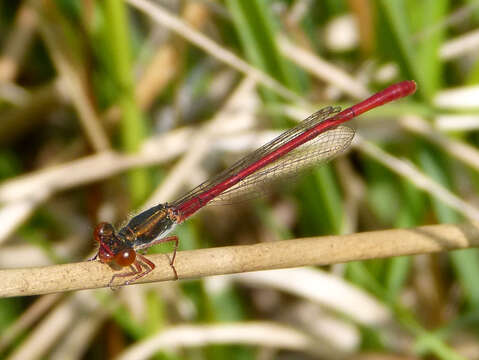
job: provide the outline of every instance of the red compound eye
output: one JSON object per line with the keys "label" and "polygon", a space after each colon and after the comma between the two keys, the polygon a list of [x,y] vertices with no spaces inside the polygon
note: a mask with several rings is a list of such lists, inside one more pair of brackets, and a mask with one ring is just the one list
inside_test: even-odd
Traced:
{"label": "red compound eye", "polygon": [[115,260],[117,264],[123,267],[129,266],[130,265],[135,261],[136,257],[136,253],[134,250],[130,248],[119,252],[115,257]]}
{"label": "red compound eye", "polygon": [[98,256],[101,262],[104,263],[108,263],[112,261],[113,259],[113,255],[101,248],[100,247],[98,254]]}
{"label": "red compound eye", "polygon": [[96,241],[100,242],[104,242],[106,238],[111,238],[114,234],[114,229],[112,225],[108,223],[104,222],[100,222],[95,228],[93,234]]}

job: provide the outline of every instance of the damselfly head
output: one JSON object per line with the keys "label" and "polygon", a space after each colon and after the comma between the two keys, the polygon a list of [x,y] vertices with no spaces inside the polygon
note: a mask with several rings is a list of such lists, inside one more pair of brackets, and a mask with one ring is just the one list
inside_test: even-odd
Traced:
{"label": "damselfly head", "polygon": [[115,259],[115,255],[111,249],[110,246],[114,237],[115,237],[114,230],[113,226],[111,224],[104,222],[97,224],[94,230],[93,235],[95,239],[99,244],[98,254],[97,255],[102,263],[109,263]]}
{"label": "damselfly head", "polygon": [[127,246],[125,248],[125,243],[118,238],[112,225],[106,222],[102,222],[97,225],[94,231],[94,239],[99,242],[98,257],[102,263],[109,263],[113,262],[121,267],[129,266],[135,262],[136,258],[136,254],[135,250]]}

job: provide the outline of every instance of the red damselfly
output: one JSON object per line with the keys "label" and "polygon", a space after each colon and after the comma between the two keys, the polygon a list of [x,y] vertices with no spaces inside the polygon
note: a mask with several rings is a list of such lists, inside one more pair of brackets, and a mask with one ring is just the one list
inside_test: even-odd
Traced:
{"label": "red damselfly", "polygon": [[131,218],[128,223],[117,232],[110,223],[103,222],[97,225],[94,231],[94,237],[99,243],[99,249],[94,259],[98,258],[103,263],[114,263],[121,267],[129,267],[128,271],[113,275],[110,286],[116,278],[130,278],[121,285],[133,283],[153,270],[155,265],[138,251],[159,243],[174,242],[175,246],[170,264],[178,280],[178,276],[174,264],[179,239],[175,236],[165,237],[176,224],[180,224],[206,205],[230,199],[239,193],[248,192],[256,186],[260,186],[277,177],[295,173],[297,171],[328,160],[346,149],[354,138],[354,130],[341,124],[373,108],[414,93],[416,89],[415,81],[404,81],[390,86],[365,100],[343,111],[335,107],[327,107],[313,114],[294,127],[240,160],[229,168],[201,184],[177,200],[170,203],[159,204]]}

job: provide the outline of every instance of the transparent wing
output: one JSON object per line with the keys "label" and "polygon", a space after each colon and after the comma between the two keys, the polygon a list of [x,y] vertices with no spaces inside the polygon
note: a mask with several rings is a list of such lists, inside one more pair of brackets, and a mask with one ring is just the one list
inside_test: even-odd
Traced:
{"label": "transparent wing", "polygon": [[[326,107],[316,112],[297,125],[238,161],[222,172],[191,190],[175,201],[169,204],[173,207],[177,207],[195,197],[205,192],[239,172],[243,169],[256,162],[317,124],[331,117],[340,112],[341,107]],[[293,162],[299,159],[293,159],[292,153],[304,157],[303,164],[308,162],[307,157],[307,149],[312,144],[320,142],[321,138],[323,143],[328,143],[324,134],[329,133],[332,129],[319,136],[311,141],[307,144],[302,145],[287,155],[284,156],[258,172],[263,174],[267,168],[274,173],[274,167],[278,165],[278,161],[287,158],[291,159],[289,169],[293,170]],[[236,191],[245,194],[252,188],[254,183],[266,184],[256,174],[252,174],[233,187]],[[223,197],[211,202],[221,203],[228,202],[237,197],[232,194],[231,188],[223,192]],[[338,139],[330,141],[330,147],[338,146]],[[313,154],[326,151],[317,149],[309,152]],[[265,176],[272,179],[272,174]],[[351,140],[354,133],[351,129],[348,131],[352,131]],[[331,154],[331,149],[325,152]],[[347,145],[341,147],[344,149]],[[315,163],[320,160],[316,159]],[[335,151],[340,153],[340,150]],[[339,127],[342,129],[346,127]]]}
{"label": "transparent wing", "polygon": [[208,205],[220,205],[234,203],[240,200],[249,200],[270,192],[274,183],[292,179],[302,172],[306,171],[319,164],[323,164],[336,156],[348,148],[355,134],[354,130],[345,126],[340,126],[325,132],[309,142],[302,145],[260,170],[248,176],[230,188],[225,191],[208,203]]}

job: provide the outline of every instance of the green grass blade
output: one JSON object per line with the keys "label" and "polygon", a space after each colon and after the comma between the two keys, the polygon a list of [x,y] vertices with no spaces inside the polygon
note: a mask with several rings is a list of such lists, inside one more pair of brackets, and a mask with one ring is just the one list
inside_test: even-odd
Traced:
{"label": "green grass blade", "polygon": [[[134,152],[138,151],[145,135],[145,125],[140,110],[137,105],[135,99],[132,72],[129,27],[129,23],[127,19],[127,10],[126,5],[122,2],[114,0],[106,0],[104,6],[107,28],[105,29],[109,35],[115,79],[118,86],[118,102],[122,110],[121,132],[122,146],[125,151],[130,152]],[[145,199],[150,190],[149,177],[146,169],[136,169],[129,172],[129,184],[131,199],[134,206],[140,205]]]}

